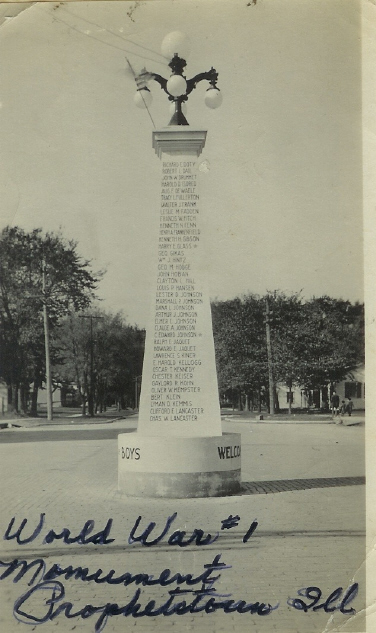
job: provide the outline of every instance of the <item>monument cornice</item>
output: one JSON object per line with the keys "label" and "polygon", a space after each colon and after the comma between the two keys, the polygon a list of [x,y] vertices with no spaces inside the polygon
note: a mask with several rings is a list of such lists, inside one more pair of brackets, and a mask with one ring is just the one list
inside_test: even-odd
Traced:
{"label": "monument cornice", "polygon": [[198,130],[187,128],[187,126],[169,126],[169,127],[153,131],[153,148],[160,159],[162,154],[173,155],[190,155],[198,157],[201,153],[205,145],[207,132],[206,130]]}

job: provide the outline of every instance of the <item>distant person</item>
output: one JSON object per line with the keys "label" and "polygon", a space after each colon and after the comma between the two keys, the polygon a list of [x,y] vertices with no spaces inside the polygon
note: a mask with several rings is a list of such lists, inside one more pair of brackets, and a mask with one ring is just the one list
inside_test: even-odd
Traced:
{"label": "distant person", "polygon": [[332,418],[339,415],[339,407],[340,399],[338,394],[334,391],[331,397]]}
{"label": "distant person", "polygon": [[340,410],[341,415],[343,415],[345,414],[347,410],[347,406],[345,400],[342,400]]}
{"label": "distant person", "polygon": [[351,418],[353,407],[353,402],[350,396],[347,400],[346,409],[346,411]]}

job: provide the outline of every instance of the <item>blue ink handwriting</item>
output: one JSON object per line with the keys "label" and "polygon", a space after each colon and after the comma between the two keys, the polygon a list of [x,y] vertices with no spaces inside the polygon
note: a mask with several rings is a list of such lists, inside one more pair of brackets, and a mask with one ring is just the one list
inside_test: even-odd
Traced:
{"label": "blue ink handwriting", "polygon": [[[205,534],[201,528],[194,528],[189,535],[185,530],[176,530],[170,534],[171,527],[177,517],[177,512],[174,512],[165,522],[159,533],[153,537],[157,524],[151,520],[144,529],[140,528],[142,516],[137,518],[130,532],[128,539],[128,545],[138,543],[147,547],[155,546],[166,537],[168,546],[186,547],[190,545],[203,546],[212,544],[219,538],[219,532]],[[72,536],[70,528],[65,527],[58,531],[51,529],[44,535],[43,544],[51,544],[56,541],[60,541],[66,545],[76,544],[81,545],[108,545],[114,542],[115,538],[110,538],[111,531],[113,526],[113,519],[109,518],[104,528],[94,533],[95,525],[95,520],[87,520],[81,530],[76,536]],[[41,513],[39,521],[35,528],[29,535],[25,534],[27,529],[28,519],[24,518],[19,525],[15,528],[15,516],[11,519],[4,534],[4,540],[10,541],[14,539],[19,546],[29,544],[36,540],[45,526],[45,513]],[[237,526],[240,520],[238,515],[230,515],[221,521],[221,530],[230,529]],[[243,543],[246,543],[259,524],[255,519],[243,538]]]}
{"label": "blue ink handwriting", "polygon": [[[168,591],[169,597],[162,605],[156,606],[156,600],[149,600],[144,607],[139,601],[143,593],[141,589],[137,589],[129,602],[125,606],[120,606],[116,603],[109,603],[99,606],[88,604],[75,612],[73,602],[66,601],[56,607],[65,597],[65,587],[60,581],[44,581],[34,586],[16,600],[13,612],[16,619],[21,623],[34,624],[41,624],[54,620],[61,614],[70,619],[78,617],[86,619],[94,615],[99,614],[94,626],[95,633],[100,633],[104,629],[109,617],[120,615],[127,617],[131,616],[135,618],[190,614],[202,612],[209,614],[222,609],[225,614],[236,612],[240,614],[249,613],[264,616],[279,608],[279,604],[274,606],[258,601],[248,603],[244,600],[230,599],[231,594],[218,594],[213,586],[215,579],[207,578],[202,584],[201,588],[197,590],[179,589],[181,587]],[[47,608],[45,614],[37,616],[32,613],[32,607],[35,607],[35,593],[47,591],[48,599],[44,599],[44,604]],[[175,598],[187,594],[192,594],[192,599],[175,602]],[[27,604],[31,597],[32,606]],[[215,561],[208,566],[212,569]],[[230,567],[225,565],[222,569]],[[37,611],[40,615],[40,607]]]}
{"label": "blue ink handwriting", "polygon": [[[112,527],[113,520],[109,518],[104,529],[92,535],[91,534],[95,526],[94,520],[90,520],[86,521],[80,533],[75,537],[71,537],[71,531],[67,528],[63,528],[59,534],[53,530],[49,530],[44,539],[43,544],[50,544],[56,540],[61,540],[68,545],[75,543],[85,545],[92,543],[96,545],[106,545],[114,542],[114,538],[108,538]],[[17,545],[24,545],[32,542],[38,537],[44,525],[45,519],[45,513],[42,513],[38,524],[31,535],[26,538],[21,538],[22,533],[28,521],[25,517],[15,532],[11,534],[15,521],[15,517],[12,518],[4,534],[4,540],[9,540],[16,539]]]}
{"label": "blue ink handwriting", "polygon": [[239,514],[234,517],[230,514],[228,518],[221,521],[222,525],[221,530],[228,529],[238,526],[240,519]]}
{"label": "blue ink handwriting", "polygon": [[[343,595],[343,588],[339,587],[332,592],[324,602],[318,604],[322,596],[322,592],[320,588],[313,586],[300,589],[297,591],[298,595],[312,601],[308,604],[300,598],[289,598],[287,602],[288,604],[298,610],[301,610],[307,613],[310,609],[314,611],[322,610],[328,614],[337,610],[344,614],[355,614],[355,609],[351,607],[348,610],[347,606],[356,596],[358,592],[358,583],[353,583]],[[332,604],[337,601],[337,604]]]}
{"label": "blue ink handwriting", "polygon": [[232,567],[220,562],[221,554],[217,554],[214,558],[212,563],[204,565],[204,571],[197,576],[190,574],[172,573],[170,569],[166,568],[156,578],[152,575],[145,573],[132,574],[127,572],[115,577],[116,572],[112,569],[106,574],[101,568],[91,573],[88,567],[74,566],[70,565],[63,567],[55,562],[47,571],[45,560],[41,558],[31,561],[15,559],[10,562],[0,561],[0,567],[7,568],[0,575],[0,580],[13,576],[13,583],[18,584],[30,570],[34,571],[27,585],[32,587],[38,579],[38,583],[50,581],[62,577],[66,580],[72,579],[100,584],[119,585],[127,586],[133,584],[144,586],[152,586],[157,585],[165,587],[174,583],[190,586],[205,583],[213,583],[218,580],[219,576],[211,576],[213,571],[228,569]]}
{"label": "blue ink handwriting", "polygon": [[[176,511],[172,516],[168,517],[165,526],[159,536],[149,542],[147,539],[156,526],[156,522],[151,522],[139,536],[134,536],[142,519],[142,515],[138,517],[130,533],[128,540],[129,544],[137,542],[149,547],[157,544],[166,536],[169,531],[172,524],[177,516]],[[187,532],[179,530],[172,533],[167,542],[168,545],[177,545],[180,547],[185,547],[193,543],[198,546],[212,544],[218,539],[219,533],[214,536],[209,534],[204,538],[204,534],[203,530],[195,528],[190,536],[184,542],[184,538]]]}
{"label": "blue ink handwriting", "polygon": [[[231,597],[232,593],[218,593],[214,585],[221,577],[223,571],[232,567],[221,561],[222,554],[216,554],[211,562],[203,565],[203,569],[197,575],[174,572],[166,568],[156,577],[148,573],[133,573],[127,572],[117,575],[113,568],[107,573],[100,569],[92,572],[86,567],[68,565],[64,567],[54,562],[48,569],[46,562],[42,557],[29,562],[25,559],[15,559],[10,562],[0,561],[0,568],[6,568],[0,574],[0,581],[10,577],[15,584],[23,580],[26,574],[31,573],[31,577],[27,583],[30,588],[14,602],[13,616],[21,623],[36,625],[54,621],[60,614],[68,619],[78,618],[85,619],[97,615],[94,627],[95,633],[101,633],[110,617],[121,615],[134,618],[192,614],[201,612],[208,614],[221,610],[226,614],[230,613],[249,614],[261,616],[269,615],[280,607],[279,602],[273,606],[267,602],[240,600]],[[132,584],[140,587],[159,586],[165,588],[177,585],[167,591],[168,597],[161,597],[161,604],[157,605],[156,600],[148,600],[143,589],[137,588],[129,601],[124,606],[109,602],[98,606],[87,604],[80,608],[76,607],[72,601],[65,601],[65,585],[60,581],[72,579],[100,584],[128,586]],[[354,608],[349,606],[358,593],[358,583],[354,583],[345,592],[341,586],[334,590],[326,599],[322,599],[322,591],[318,587],[310,586],[297,591],[299,598],[288,598],[287,604],[303,612],[323,610],[326,614],[338,610],[345,615],[351,615],[356,612]]]}
{"label": "blue ink handwriting", "polygon": [[257,520],[254,520],[251,525],[247,532],[244,536],[243,539],[243,543],[246,543],[249,539],[256,529],[258,525],[258,524]]}

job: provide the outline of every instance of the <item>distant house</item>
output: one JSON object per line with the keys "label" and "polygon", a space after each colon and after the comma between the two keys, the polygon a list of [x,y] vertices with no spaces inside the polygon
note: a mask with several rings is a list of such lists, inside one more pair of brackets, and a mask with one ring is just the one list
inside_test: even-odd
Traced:
{"label": "distant house", "polygon": [[[43,409],[47,407],[47,390],[44,388],[38,390],[38,407],[41,407]],[[53,402],[52,401],[53,408],[59,408],[61,405],[61,390],[62,389],[58,388],[54,390],[52,394],[52,398]]]}
{"label": "distant house", "polygon": [[352,372],[342,381],[336,384],[335,387],[336,392],[339,396],[341,401],[350,397],[354,404],[354,409],[365,409],[365,367],[361,366]]}
{"label": "distant house", "polygon": [[277,388],[278,400],[280,409],[287,409],[289,406],[289,402],[291,398],[291,410],[300,409],[304,409],[309,407],[310,405],[309,393],[299,385],[293,385],[291,392],[290,392],[288,387],[284,384],[278,384]]}
{"label": "distant house", "polygon": [[289,407],[289,400],[291,397],[291,406],[292,410],[308,408],[325,409],[329,409],[330,398],[331,394],[334,389],[339,396],[341,401],[349,397],[353,400],[354,405],[354,409],[365,410],[365,368],[362,366],[349,373],[345,379],[332,386],[324,387],[320,389],[307,391],[298,385],[294,385],[290,394],[287,385],[282,384],[278,384],[277,390],[280,409],[285,409]]}

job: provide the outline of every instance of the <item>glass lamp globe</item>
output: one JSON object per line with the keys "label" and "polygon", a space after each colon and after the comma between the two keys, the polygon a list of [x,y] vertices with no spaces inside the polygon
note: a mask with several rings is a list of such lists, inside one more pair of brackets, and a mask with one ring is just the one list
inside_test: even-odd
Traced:
{"label": "glass lamp globe", "polygon": [[136,106],[142,109],[144,109],[150,106],[152,102],[152,95],[151,93],[148,89],[144,88],[137,91],[134,97],[134,101]]}
{"label": "glass lamp globe", "polygon": [[205,103],[209,108],[214,109],[218,108],[222,103],[223,99],[222,95],[219,89],[212,87],[214,88],[210,88],[206,91],[205,98]]}
{"label": "glass lamp globe", "polygon": [[187,84],[185,78],[180,75],[172,75],[167,82],[166,88],[170,95],[177,97],[181,96],[186,93],[187,88]]}
{"label": "glass lamp globe", "polygon": [[[181,105],[181,110],[185,117],[187,114],[187,106],[185,102],[184,101]],[[173,102],[170,103],[169,110],[169,111],[172,116],[175,112],[175,103]]]}
{"label": "glass lamp globe", "polygon": [[161,49],[163,56],[169,59],[173,58],[176,53],[183,59],[187,59],[190,51],[190,45],[188,37],[183,33],[179,31],[174,31],[165,36],[162,42]]}

